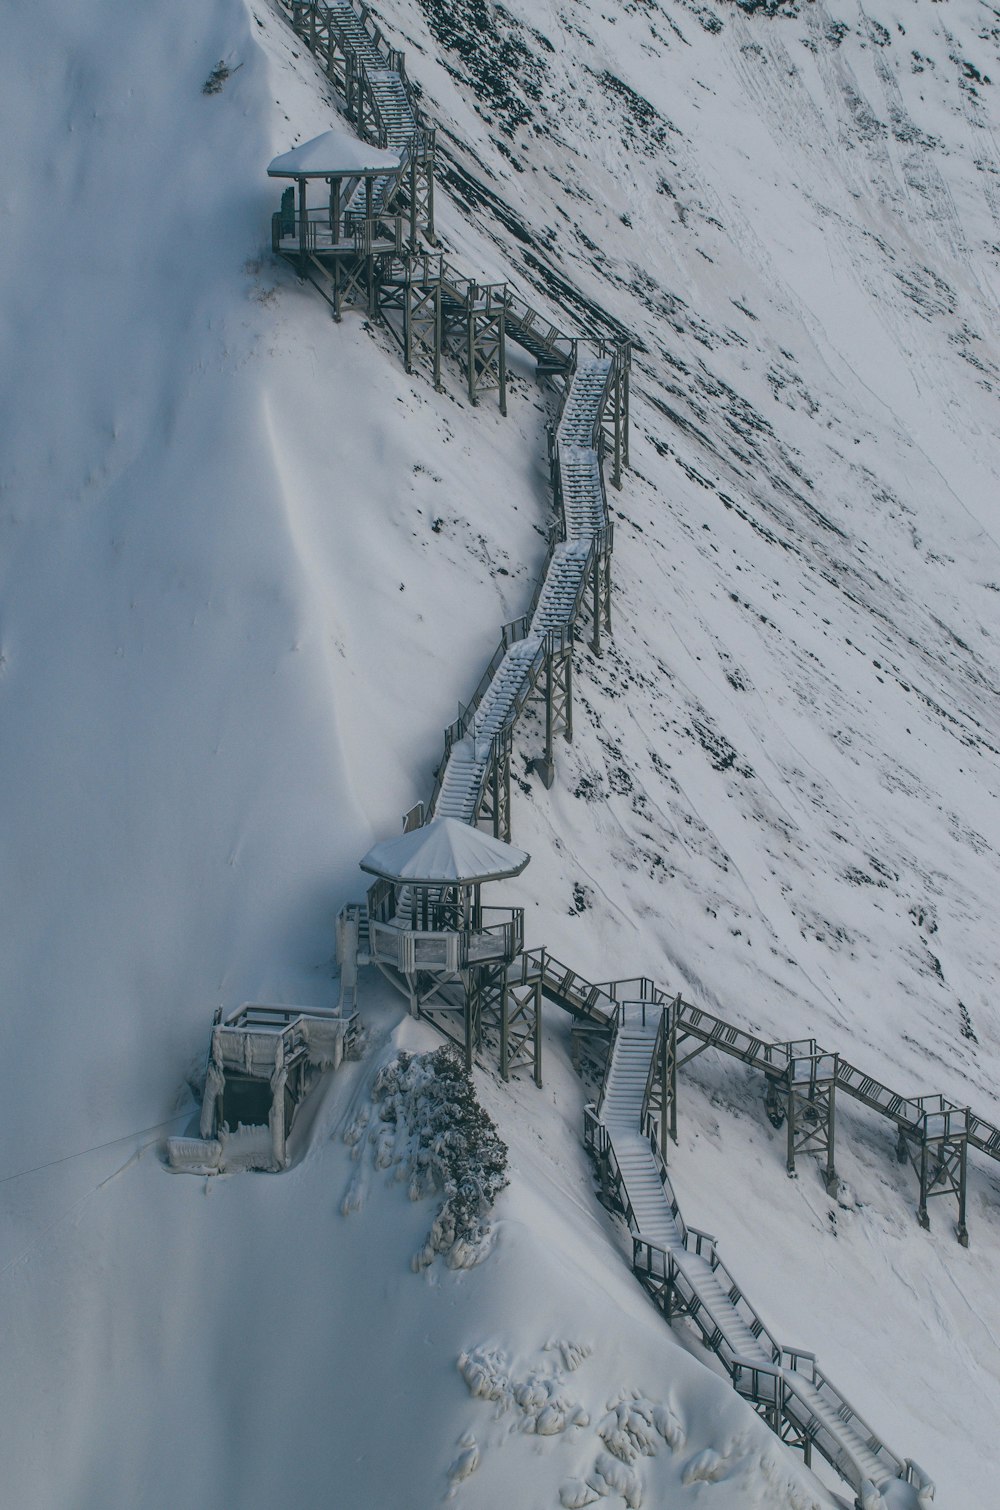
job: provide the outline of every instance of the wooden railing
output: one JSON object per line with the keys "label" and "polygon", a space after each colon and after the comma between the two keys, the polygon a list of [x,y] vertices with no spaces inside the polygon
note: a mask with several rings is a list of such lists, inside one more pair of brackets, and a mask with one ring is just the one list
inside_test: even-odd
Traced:
{"label": "wooden railing", "polygon": [[[857,1440],[877,1462],[884,1477],[907,1478],[911,1465],[893,1454],[820,1369],[813,1353],[782,1345],[766,1325],[720,1257],[715,1237],[683,1222],[659,1143],[665,1133],[648,1114],[650,1076],[643,1097],[641,1123],[662,1186],[664,1202],[679,1235],[676,1244],[653,1240],[642,1232],[609,1130],[601,1120],[601,1109],[614,1061],[612,1053],[598,1105],[585,1108],[584,1142],[597,1161],[606,1197],[617,1204],[632,1235],[632,1268],[666,1318],[683,1313],[694,1323],[707,1347],[720,1359],[737,1390],[762,1410],[777,1431],[787,1422],[792,1428],[792,1440],[808,1449],[815,1447],[858,1492],[868,1474],[852,1443]],[[666,1007],[649,999],[617,1004],[618,1027],[628,1022],[630,1008],[638,1021],[651,1020],[644,1013],[661,1013],[649,1074],[654,1073],[670,1013],[676,1011],[677,1001]],[[718,1289],[706,1290],[704,1271],[690,1265],[689,1258],[704,1264]],[[747,1357],[746,1335],[762,1350],[762,1356]],[[844,1430],[830,1426],[832,1416]]]}
{"label": "wooden railing", "polygon": [[307,1019],[319,1020],[341,1026],[345,1040],[353,1036],[358,1022],[357,1011],[344,1015],[331,1009],[263,1004],[242,1005],[213,1028],[213,1053],[219,1063],[230,1069],[240,1069],[245,1065],[247,1040],[257,1041],[272,1063],[292,1063],[295,1058],[308,1052],[307,1030],[303,1025]]}

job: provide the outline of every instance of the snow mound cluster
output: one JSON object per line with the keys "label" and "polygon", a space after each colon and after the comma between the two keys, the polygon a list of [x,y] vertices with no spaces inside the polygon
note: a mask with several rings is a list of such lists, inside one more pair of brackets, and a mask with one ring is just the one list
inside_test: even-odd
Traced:
{"label": "snow mound cluster", "polygon": [[[477,1100],[471,1076],[450,1045],[416,1056],[403,1050],[377,1074],[372,1091],[372,1103],[378,1114],[377,1124],[370,1127],[372,1106],[365,1106],[343,1134],[346,1142],[353,1144],[358,1161],[368,1149],[376,1169],[394,1169],[397,1180],[407,1179],[410,1198],[415,1201],[439,1193],[442,1199],[426,1240],[412,1261],[415,1271],[428,1266],[441,1253],[450,1268],[471,1268],[483,1260],[492,1248],[493,1230],[487,1219],[496,1199],[507,1184],[507,1149],[493,1122]],[[363,1165],[352,1180],[341,1206],[345,1214],[363,1205],[366,1172]]]}
{"label": "snow mound cluster", "polygon": [[727,1482],[746,1497],[738,1502],[746,1507],[788,1505],[794,1510],[813,1510],[820,1501],[791,1481],[786,1468],[769,1448],[762,1452],[747,1432],[738,1431],[718,1440],[716,1447],[689,1444],[689,1430],[675,1397],[656,1400],[640,1389],[623,1387],[601,1404],[592,1398],[601,1381],[580,1377],[570,1387],[566,1375],[576,1373],[593,1353],[589,1344],[553,1339],[536,1356],[518,1362],[497,1342],[482,1342],[460,1353],[456,1364],[472,1398],[495,1406],[493,1427],[476,1435],[466,1432],[450,1472],[451,1494],[482,1465],[492,1443],[498,1446],[515,1434],[560,1440],[575,1459],[572,1473],[562,1479],[557,1492],[562,1510],[582,1510],[605,1499],[633,1510],[661,1501],[665,1483],[672,1481],[677,1504],[701,1502],[705,1486]]}

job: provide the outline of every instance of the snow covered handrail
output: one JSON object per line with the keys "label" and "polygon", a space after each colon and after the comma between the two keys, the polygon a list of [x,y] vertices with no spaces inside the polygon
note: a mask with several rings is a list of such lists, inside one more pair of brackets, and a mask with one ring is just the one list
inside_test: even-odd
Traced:
{"label": "snow covered handrail", "polygon": [[[433,240],[433,192],[435,131],[424,124],[405,66],[403,52],[390,47],[367,6],[356,0],[330,0],[322,5],[314,0],[279,0],[293,28],[324,67],[328,77],[344,98],[347,114],[364,140],[398,154],[403,172],[373,182],[372,206],[377,213],[388,209],[402,181],[409,196],[410,241],[414,250],[421,227]],[[355,215],[363,210],[361,192],[350,205]]]}
{"label": "snow covered handrail", "polygon": [[568,737],[571,733],[571,651],[589,585],[593,585],[594,641],[598,649],[601,626],[609,624],[610,553],[613,541],[602,474],[602,419],[616,379],[616,356],[581,355],[578,347],[576,367],[563,392],[551,455],[554,499],[559,518],[557,535],[551,536],[544,569],[527,615],[508,626],[469,704],[445,733],[445,750],[428,806],[429,814],[447,814],[474,823],[486,815],[498,836],[509,838],[510,739],[495,745],[497,734],[510,735],[526,703],[545,674],[546,754],[535,764],[546,784],[551,784],[554,762],[553,740],[559,723]]}
{"label": "snow covered handrail", "polygon": [[[969,1145],[1000,1162],[1000,1129],[939,1094],[907,1096],[895,1092],[810,1038],[775,1043],[663,991],[646,977],[611,982],[596,987],[565,966],[542,973],[542,993],[575,1016],[610,1034],[618,1025],[641,1012],[641,1004],[672,1004],[674,1045],[670,1053],[675,1072],[707,1049],[715,1048],[765,1074],[767,1084],[766,1107],[774,1125],[788,1124],[788,1169],[794,1172],[796,1154],[809,1151],[827,1154],[827,1180],[834,1188],[833,1145],[834,1088],[847,1094],[889,1120],[896,1129],[898,1158],[911,1163],[919,1181],[918,1221],[928,1226],[927,1201],[936,1196],[954,1196],[958,1205],[957,1236],[967,1246],[966,1207],[966,1150]],[[669,1085],[671,1126],[675,1125],[676,1079]]]}
{"label": "snow covered handrail", "polygon": [[[510,754],[514,724],[544,671],[546,683],[546,749],[540,772],[551,783],[553,733],[571,733],[571,647],[592,579],[595,651],[602,626],[610,628],[610,558],[613,542],[602,464],[606,447],[606,411],[612,411],[616,486],[627,455],[628,347],[592,352],[545,320],[501,284],[484,289],[417,249],[417,162],[426,144],[401,54],[390,48],[362,0],[339,0],[322,6],[307,0],[283,0],[297,30],[321,58],[324,26],[327,74],[339,82],[359,133],[405,156],[411,169],[411,248],[400,256],[398,225],[393,256],[403,287],[422,277],[437,299],[437,364],[441,355],[440,317],[445,298],[468,320],[468,376],[471,401],[477,400],[476,363],[494,360],[488,344],[475,345],[475,316],[483,310],[496,324],[501,408],[505,392],[503,342],[506,331],[537,359],[539,374],[561,386],[560,411],[549,442],[553,492],[559,519],[529,611],[506,628],[468,707],[448,729],[430,807],[475,823],[486,817],[498,835],[510,836]],[[893,1457],[821,1374],[811,1354],[779,1347],[720,1260],[714,1238],[684,1225],[666,1168],[666,1134],[674,1102],[678,1031],[738,1056],[789,1082],[789,1118],[801,1087],[795,1066],[810,1059],[810,1092],[816,1079],[817,1052],[796,1054],[797,1045],[769,1045],[717,1019],[706,1035],[679,997],[670,1004],[653,986],[632,1011],[607,988],[591,986],[546,959],[543,951],[538,974],[543,992],[598,1028],[614,1026],[614,1044],[598,1106],[585,1111],[585,1136],[634,1236],[634,1262],[669,1317],[679,1298],[736,1380],[750,1370],[754,1403],[761,1405],[765,1378],[772,1393],[776,1427],[791,1426],[806,1454],[814,1443],[872,1507],[882,1498],[867,1491],[891,1475],[931,1497],[934,1489],[916,1466]],[[964,1204],[964,1152],[970,1118],[957,1131],[956,1108],[900,1098],[898,1103],[919,1110],[925,1145],[931,1129],[961,1144]],[[621,1047],[653,1053],[647,1071],[610,1090]],[[395,181],[388,178],[373,207],[378,214],[389,208]],[[987,1146],[997,1131],[976,1121]],[[636,1116],[627,1132],[621,1116],[630,1106]],[[386,303],[411,320],[411,305]],[[425,205],[432,203],[432,171],[427,182]],[[372,295],[369,268],[369,308],[382,310]]]}
{"label": "snow covered handrail", "polygon": [[645,1126],[649,1076],[641,1073],[648,1061],[662,1078],[661,1093],[665,1102],[667,1070],[661,1031],[671,1007],[663,1007],[659,1030],[638,1013],[630,1022],[626,1014],[616,1025],[598,1108],[586,1108],[583,1140],[597,1160],[606,1197],[617,1201],[632,1236],[633,1271],[668,1320],[684,1314],[694,1322],[708,1348],[720,1359],[738,1392],[753,1402],[777,1432],[808,1455],[814,1446],[872,1510],[891,1503],[917,1509],[934,1493],[928,1482],[921,1491],[923,1499],[896,1488],[883,1496],[888,1484],[915,1487],[907,1462],[893,1454],[821,1371],[813,1354],[780,1345],[722,1261],[714,1237],[684,1224],[659,1145],[655,1124]]}

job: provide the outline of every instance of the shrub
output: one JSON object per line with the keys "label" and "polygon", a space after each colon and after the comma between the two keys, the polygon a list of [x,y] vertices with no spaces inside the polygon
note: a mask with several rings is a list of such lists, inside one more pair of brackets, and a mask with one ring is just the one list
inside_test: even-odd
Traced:
{"label": "shrub", "polygon": [[507,1149],[492,1120],[478,1102],[471,1076],[456,1052],[449,1045],[417,1057],[402,1051],[377,1077],[372,1093],[382,1121],[406,1130],[411,1199],[437,1192],[444,1196],[425,1245],[414,1261],[417,1268],[431,1262],[435,1253],[445,1253],[450,1267],[469,1267],[484,1257],[490,1246],[491,1231],[487,1218],[497,1197],[507,1184]]}

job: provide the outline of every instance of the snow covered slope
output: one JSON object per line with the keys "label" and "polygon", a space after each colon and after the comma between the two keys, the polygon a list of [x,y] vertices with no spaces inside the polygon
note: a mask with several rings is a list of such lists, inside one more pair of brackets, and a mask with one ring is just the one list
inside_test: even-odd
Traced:
{"label": "snow covered slope", "polygon": [[[594,1422],[620,1384],[685,1416],[689,1448],[647,1463],[652,1503],[698,1503],[681,1479],[703,1446],[726,1458],[713,1505],[810,1504],[764,1429],[672,1341],[627,1275],[576,1152],[581,1092],[564,1072],[547,1092],[485,1090],[518,1165],[495,1257],[470,1276],[413,1277],[406,1266],[425,1219],[392,1191],[341,1218],[348,1153],[334,1142],[392,1029],[384,1007],[370,1060],[323,1103],[310,1156],[285,1180],[173,1181],[156,1162],[156,1123],[180,1126],[213,1006],[253,998],[329,1001],[332,912],[357,890],[356,858],[428,787],[443,724],[475,683],[501,623],[527,603],[546,511],[542,399],[516,380],[509,421],[410,377],[356,318],[340,326],[263,251],[273,196],[262,169],[272,155],[330,125],[333,107],[303,50],[271,9],[225,0],[150,13],[110,0],[76,11],[44,1],[4,16],[0,475],[4,970],[3,1432],[11,1502],[38,1507],[302,1503],[438,1504],[465,1432],[491,1437],[460,1503],[545,1505],[601,1451],[589,1427],[542,1444],[470,1397],[455,1366],[460,1350],[491,1346],[526,1376],[552,1337],[592,1345],[579,1398]],[[506,277],[590,323],[609,317],[636,335],[634,471],[617,501],[615,647],[579,672],[576,740],[550,793],[528,783],[515,801],[515,838],[535,856],[521,882],[532,938],[596,976],[642,970],[777,1037],[810,1032],[909,1090],[941,1090],[997,1117],[995,873],[997,856],[996,280],[997,276],[996,14],[982,4],[818,4],[769,18],[725,3],[501,6],[389,2],[381,8],[448,146],[442,230],[472,272]],[[896,1450],[926,1459],[944,1505],[988,1505],[1000,1362],[990,1320],[1000,1236],[994,1181],[972,1175],[972,1249],[959,1251],[942,1212],[923,1235],[884,1130],[845,1114],[839,1163],[850,1189],[838,1207],[811,1175],[788,1184],[756,1087],[705,1062],[683,1100],[677,1185],[689,1218],[718,1232],[728,1259],[782,1337],[812,1348]],[[200,88],[220,56],[233,72],[215,97]]]}

